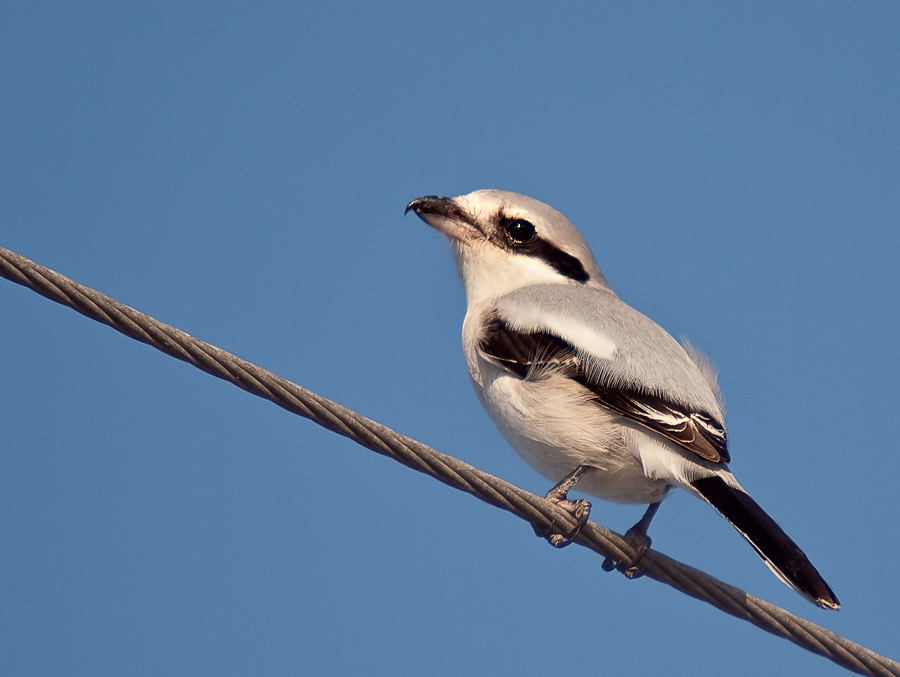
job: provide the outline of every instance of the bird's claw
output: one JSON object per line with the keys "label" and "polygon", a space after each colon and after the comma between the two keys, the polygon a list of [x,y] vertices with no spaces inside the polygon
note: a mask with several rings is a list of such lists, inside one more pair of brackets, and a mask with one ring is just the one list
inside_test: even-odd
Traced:
{"label": "bird's claw", "polygon": [[546,538],[550,544],[557,548],[566,547],[574,541],[588,520],[591,509],[591,503],[584,499],[569,500],[567,494],[590,469],[589,465],[580,465],[567,475],[548,492],[545,499],[564,510],[576,520],[576,526],[566,534],[556,532],[552,523],[547,531],[541,531],[535,528],[535,532],[539,537]]}
{"label": "bird's claw", "polygon": [[553,531],[553,527],[543,533],[535,529],[536,534],[546,539],[554,547],[560,549],[572,544],[588,520],[591,510],[591,503],[584,499],[573,500],[564,498],[560,499],[548,496],[549,500],[572,516],[577,522],[576,526],[564,534]]}
{"label": "bird's claw", "polygon": [[630,579],[638,579],[648,572],[653,563],[651,558],[645,558],[646,553],[650,548],[652,541],[646,532],[636,526],[627,531],[624,538],[635,549],[636,557],[629,565],[624,562],[617,562],[611,558],[606,558],[602,565],[602,569],[607,572],[617,569]]}

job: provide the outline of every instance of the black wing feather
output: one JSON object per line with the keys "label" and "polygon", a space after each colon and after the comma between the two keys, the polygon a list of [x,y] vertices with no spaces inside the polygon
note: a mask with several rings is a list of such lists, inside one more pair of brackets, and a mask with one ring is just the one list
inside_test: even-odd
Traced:
{"label": "black wing feather", "polygon": [[566,341],[548,332],[524,332],[511,329],[505,321],[495,314],[490,314],[485,324],[485,330],[479,343],[479,349],[498,364],[519,377],[525,379],[536,369],[553,368],[591,390],[598,405],[639,423],[708,461],[717,463],[730,461],[725,430],[709,412],[689,409],[683,405],[673,403],[656,394],[601,384],[588,373],[573,346]]}

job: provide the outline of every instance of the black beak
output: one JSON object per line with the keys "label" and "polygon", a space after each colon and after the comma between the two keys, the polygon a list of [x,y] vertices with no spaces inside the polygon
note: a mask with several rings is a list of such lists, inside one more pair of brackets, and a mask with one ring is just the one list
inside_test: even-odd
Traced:
{"label": "black beak", "polygon": [[430,226],[457,240],[468,241],[484,237],[472,218],[459,204],[456,199],[437,196],[424,196],[414,200],[407,205],[404,214],[412,211]]}
{"label": "black beak", "polygon": [[460,211],[453,199],[439,196],[423,196],[412,201],[408,204],[404,212],[404,215],[412,210],[418,215],[429,214],[434,214],[450,218],[460,215]]}

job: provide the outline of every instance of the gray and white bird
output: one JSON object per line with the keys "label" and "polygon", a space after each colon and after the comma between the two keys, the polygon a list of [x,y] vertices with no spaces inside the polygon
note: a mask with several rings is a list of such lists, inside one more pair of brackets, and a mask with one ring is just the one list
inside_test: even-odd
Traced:
{"label": "gray and white bird", "polygon": [[[467,297],[467,312],[463,326],[463,344],[470,375],[479,399],[504,436],[527,463],[557,485],[547,496],[586,521],[589,503],[567,500],[567,492],[577,483],[580,491],[613,502],[651,504],[645,516],[628,534],[644,550],[650,542],[643,534],[670,487],[681,487],[714,507],[748,540],[772,571],[785,583],[822,608],[839,609],[839,601],[804,553],[743,489],[730,471],[723,408],[715,375],[707,360],[690,346],[684,347],[655,323],[623,302],[610,288],[581,234],[560,212],[533,198],[501,190],[481,190],[455,198],[428,196],[416,199],[406,207],[449,238]],[[566,541],[558,534],[550,542],[562,546]]]}

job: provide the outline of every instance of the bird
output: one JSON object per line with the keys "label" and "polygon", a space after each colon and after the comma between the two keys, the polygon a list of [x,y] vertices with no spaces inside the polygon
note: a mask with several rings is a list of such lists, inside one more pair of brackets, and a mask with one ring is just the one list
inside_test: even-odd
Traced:
{"label": "bird", "polygon": [[[731,472],[723,403],[715,371],[706,357],[689,344],[681,344],[656,323],[621,300],[610,287],[582,235],[563,214],[541,201],[518,193],[491,189],[451,198],[429,195],[412,200],[406,208],[448,238],[468,302],[462,331],[463,348],[471,380],[479,400],[507,441],[530,466],[555,484],[546,497],[572,514],[580,525],[570,534],[543,534],[559,548],[573,541],[592,508],[586,499],[568,500],[571,488],[614,503],[649,504],[645,515],[626,535],[642,557],[651,543],[646,530],[670,488],[681,488],[711,505],[742,534],[777,577],[820,608],[839,609],[839,600],[803,551],[741,486]],[[624,571],[633,578],[642,574],[640,562]],[[610,571],[617,563],[606,560],[603,568]]]}

